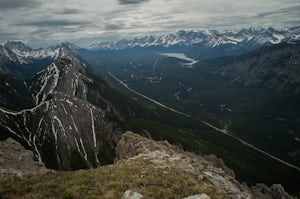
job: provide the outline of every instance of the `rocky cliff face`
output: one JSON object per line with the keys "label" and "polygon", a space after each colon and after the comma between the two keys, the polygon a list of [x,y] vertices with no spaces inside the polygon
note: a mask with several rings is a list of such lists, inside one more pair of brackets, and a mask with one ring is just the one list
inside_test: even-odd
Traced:
{"label": "rocky cliff face", "polygon": [[[20,142],[25,146],[33,151],[37,160],[45,162],[46,165],[51,168],[72,170],[75,169],[95,167],[112,162],[114,157],[114,148],[121,135],[121,131],[117,124],[108,120],[107,115],[110,111],[91,104],[87,99],[94,83],[101,84],[88,75],[84,65],[69,51],[67,46],[61,45],[59,58],[45,69],[39,73],[30,80],[25,82],[27,92],[31,94],[35,106],[29,109],[24,109],[18,112],[5,109],[0,109],[0,119],[1,137],[12,137]],[[97,96],[98,101],[102,100],[102,95]],[[105,87],[108,85],[101,85]]]}
{"label": "rocky cliff face", "polygon": [[0,178],[1,178],[14,175],[21,177],[26,176],[31,176],[39,173],[40,175],[43,171],[47,171],[46,170],[44,166],[43,163],[40,163],[33,160],[33,152],[25,149],[21,144],[10,138],[8,138],[8,139],[4,141],[0,141]]}
{"label": "rocky cliff face", "polygon": [[[225,166],[222,160],[213,155],[205,156],[199,156],[189,152],[186,152],[170,144],[166,141],[158,142],[144,138],[131,132],[126,132],[122,137],[117,146],[116,151],[116,160],[117,164],[123,161],[130,162],[139,161],[141,160],[147,162],[152,166],[163,170],[166,168],[175,170],[181,172],[188,173],[195,177],[196,183],[207,183],[216,189],[213,194],[222,195],[226,198],[290,198],[290,196],[286,193],[281,185],[274,185],[270,188],[262,184],[259,184],[253,187],[248,187],[246,183],[241,183],[235,179],[234,172]],[[209,192],[204,194],[209,196]]]}

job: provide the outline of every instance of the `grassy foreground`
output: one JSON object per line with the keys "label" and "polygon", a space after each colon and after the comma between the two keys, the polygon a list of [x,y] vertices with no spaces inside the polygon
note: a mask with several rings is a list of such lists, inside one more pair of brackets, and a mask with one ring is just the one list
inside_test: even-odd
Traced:
{"label": "grassy foreground", "polygon": [[185,172],[171,168],[155,168],[153,164],[142,159],[137,159],[133,161],[122,161],[116,164],[102,167],[90,170],[82,170],[73,172],[53,171],[49,171],[44,174],[21,178],[15,177],[0,180],[0,199],[12,198],[23,198],[27,199],[50,198],[76,199],[89,198],[93,199],[100,198],[114,199],[121,198],[124,192],[130,188],[142,194],[146,197],[158,199],[161,198],[180,198],[201,193],[205,193],[212,198],[227,198],[217,188],[206,180]]}

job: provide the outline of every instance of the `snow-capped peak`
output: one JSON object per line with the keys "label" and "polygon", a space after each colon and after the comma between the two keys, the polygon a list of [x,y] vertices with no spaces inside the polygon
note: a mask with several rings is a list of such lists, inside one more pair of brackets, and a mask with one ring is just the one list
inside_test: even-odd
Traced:
{"label": "snow-capped peak", "polygon": [[33,50],[28,46],[26,46],[23,42],[19,41],[9,41],[4,44],[4,45],[6,49],[9,49],[18,51],[22,52],[29,51]]}
{"label": "snow-capped peak", "polygon": [[220,32],[216,30],[210,29],[195,31],[187,31],[181,30],[177,32],[169,34],[165,34],[160,36],[146,36],[141,38],[137,38],[130,40],[122,40],[114,42],[103,42],[96,44],[91,45],[90,49],[97,50],[101,49],[112,50],[117,50],[138,47],[151,47],[155,46],[166,47],[178,46],[187,47],[195,45],[202,44],[207,47],[215,47],[228,44],[239,45],[244,45],[248,42],[252,46],[258,45],[259,46],[267,44],[275,44],[279,43],[283,41],[289,41],[298,40],[300,37],[300,27],[297,27],[286,29],[277,30],[273,28],[264,29],[264,28],[251,27],[249,28],[244,28],[240,30],[236,31],[228,31]]}
{"label": "snow-capped peak", "polygon": [[[75,47],[76,46],[69,43],[64,43],[60,45],[58,45],[54,47],[43,48],[37,49],[33,49],[23,43],[19,41],[9,41],[4,44],[4,46],[0,46],[0,56],[5,59],[17,64],[28,64],[32,62],[32,60],[35,60],[46,59],[46,58],[55,60],[59,57],[64,55],[68,51],[69,51],[70,47],[68,46],[72,46],[74,49]],[[68,50],[65,49],[68,48]]]}

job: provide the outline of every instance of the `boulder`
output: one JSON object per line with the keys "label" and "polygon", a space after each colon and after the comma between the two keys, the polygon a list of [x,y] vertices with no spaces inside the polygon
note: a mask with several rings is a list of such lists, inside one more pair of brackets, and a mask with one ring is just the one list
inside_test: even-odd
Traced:
{"label": "boulder", "polygon": [[181,199],[210,199],[210,198],[207,194],[201,193],[203,194],[199,194],[187,197]]}
{"label": "boulder", "polygon": [[123,194],[122,199],[142,199],[143,197],[144,196],[132,190],[128,190]]}

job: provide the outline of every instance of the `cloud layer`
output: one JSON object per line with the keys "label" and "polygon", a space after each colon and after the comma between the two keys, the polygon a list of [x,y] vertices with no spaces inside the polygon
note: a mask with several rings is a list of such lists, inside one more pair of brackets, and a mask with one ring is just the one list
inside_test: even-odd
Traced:
{"label": "cloud layer", "polygon": [[118,0],[120,4],[137,4],[149,1],[150,0]]}
{"label": "cloud layer", "polygon": [[40,3],[35,0],[1,0],[0,3],[0,10],[16,9],[23,8],[31,8],[36,7],[40,5]]}
{"label": "cloud layer", "polygon": [[55,20],[49,20],[33,21],[25,22],[17,24],[15,25],[24,26],[30,26],[43,28],[44,27],[48,27],[52,28],[59,27],[74,26],[83,25],[87,25],[90,23],[86,21],[76,21],[61,19],[57,19]]}
{"label": "cloud layer", "polygon": [[23,40],[36,47],[68,41],[74,42],[81,45],[85,45],[103,40],[111,40],[136,37],[151,34],[160,34],[167,33],[183,29],[200,29],[211,28],[220,30],[229,29],[236,29],[253,26],[282,28],[286,27],[299,26],[300,11],[300,4],[299,0],[276,0],[268,1],[254,0],[250,1],[242,0],[238,1],[234,0],[184,0],[110,0],[87,0],[83,1],[71,0],[42,0],[0,0],[0,42],[7,40]]}

